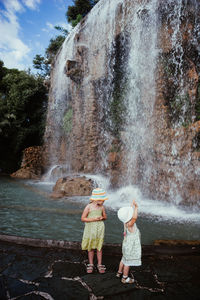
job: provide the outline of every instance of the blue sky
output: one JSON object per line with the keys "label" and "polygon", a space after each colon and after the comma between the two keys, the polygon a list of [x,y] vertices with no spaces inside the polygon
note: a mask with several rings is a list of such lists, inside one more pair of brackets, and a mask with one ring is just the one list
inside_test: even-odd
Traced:
{"label": "blue sky", "polygon": [[40,54],[44,55],[46,49],[49,43],[49,40],[59,34],[59,31],[54,29],[54,25],[59,25],[69,30],[71,28],[66,19],[65,14],[69,5],[73,5],[73,0],[0,0],[0,59],[4,61],[4,65],[8,68],[17,68],[21,70],[27,70],[28,68],[32,68],[32,60],[36,54]]}

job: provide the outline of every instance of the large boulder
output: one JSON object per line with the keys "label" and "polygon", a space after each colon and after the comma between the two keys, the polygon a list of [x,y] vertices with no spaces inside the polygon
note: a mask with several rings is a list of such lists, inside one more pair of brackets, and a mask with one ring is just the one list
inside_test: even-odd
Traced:
{"label": "large boulder", "polygon": [[11,177],[23,179],[40,179],[42,172],[43,174],[44,154],[44,150],[42,146],[31,146],[33,147],[26,148],[23,152],[23,156],[20,169],[10,175]]}
{"label": "large boulder", "polygon": [[58,179],[54,187],[53,188],[53,192],[51,195],[52,198],[59,198],[65,196],[87,196],[91,195],[92,190],[94,187],[94,181],[91,179],[89,179],[84,176],[69,176],[62,178]]}
{"label": "large boulder", "polygon": [[30,170],[25,168],[20,168],[20,169],[10,175],[11,177],[21,179],[39,179],[39,176],[34,173]]}

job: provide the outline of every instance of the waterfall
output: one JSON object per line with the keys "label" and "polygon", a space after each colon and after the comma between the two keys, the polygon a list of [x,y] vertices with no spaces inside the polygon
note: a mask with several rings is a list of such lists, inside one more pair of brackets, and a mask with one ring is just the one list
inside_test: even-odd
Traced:
{"label": "waterfall", "polygon": [[126,165],[127,171],[125,177],[126,184],[131,184],[134,177],[133,174],[137,174],[138,181],[145,181],[146,185],[153,169],[152,154],[154,146],[154,136],[153,117],[156,92],[156,84],[155,75],[158,52],[157,41],[158,27],[157,4],[158,0],[152,0],[150,1],[141,1],[135,5],[135,9],[131,11],[129,20],[130,24],[128,29],[131,37],[129,58],[126,72],[128,73],[128,81],[127,90],[125,94],[126,111],[124,131],[124,136],[126,148]]}
{"label": "waterfall", "polygon": [[[193,176],[191,169],[192,161],[194,160],[193,149],[188,147],[187,136],[184,132],[184,128],[195,122],[196,118],[195,106],[198,77],[197,72],[199,64],[196,57],[200,54],[199,39],[199,5],[196,0],[192,1],[182,1],[176,0],[162,1],[153,0],[149,1],[139,1],[135,3],[135,7],[131,10],[128,28],[130,35],[130,49],[126,71],[128,78],[127,88],[124,94],[126,108],[124,128],[121,137],[125,146],[124,166],[126,170],[122,181],[125,185],[134,184],[139,187],[143,193],[154,198],[167,199],[176,206],[184,200],[189,202],[192,195],[188,193],[191,175],[195,183],[199,172],[198,162]],[[164,114],[161,121],[156,119],[162,109],[158,105],[160,92],[157,85],[160,79],[158,73],[161,60],[165,60],[164,75],[168,83],[168,95],[165,95],[165,104],[168,100],[168,111],[171,121],[165,126]],[[163,49],[162,34],[167,36],[168,49]],[[181,150],[185,146],[189,151],[181,155]],[[174,139],[169,135],[172,127],[174,131]],[[161,135],[165,133],[167,138],[163,143]],[[164,90],[164,82],[160,90]],[[186,140],[183,140],[184,133]],[[188,139],[188,144],[192,142]]]}
{"label": "waterfall", "polygon": [[[166,26],[165,31],[172,32],[170,37],[172,52],[168,60],[168,68],[169,76],[172,75],[172,84],[171,89],[174,89],[174,93],[171,105],[172,110],[171,113],[174,128],[177,128],[181,126],[187,126],[191,121],[195,122],[195,109],[194,100],[191,95],[188,95],[188,84],[185,72],[187,64],[193,64],[192,59],[195,50],[198,54],[200,50],[199,45],[199,28],[200,24],[199,11],[200,7],[198,1],[194,0],[190,1],[184,0],[168,0],[162,4],[162,9],[166,16],[165,22]],[[190,49],[185,49],[186,37],[191,39]],[[191,28],[191,19],[194,25]],[[189,54],[185,52],[189,50]],[[194,94],[193,98],[195,98]]]}
{"label": "waterfall", "polygon": [[[116,17],[117,9],[124,0],[108,1],[104,0],[97,3],[92,11],[82,23],[77,25],[66,39],[56,58],[51,76],[51,88],[50,92],[45,141],[49,155],[49,170],[55,170],[57,165],[63,166],[64,174],[74,172],[73,166],[71,168],[72,155],[80,145],[78,139],[82,147],[86,142],[81,140],[88,136],[91,129],[91,123],[88,124],[88,112],[92,104],[88,99],[98,98],[99,113],[98,120],[107,120],[106,122],[110,123],[108,110],[107,109],[107,104],[110,100],[113,88],[113,66],[115,58],[111,56],[115,42],[114,37],[116,34]],[[103,170],[107,164],[104,145],[109,144],[110,134],[104,127],[100,128],[100,124],[96,123],[97,131],[99,132],[100,138],[103,142],[99,144],[97,150],[100,163],[98,167],[99,173]],[[76,85],[66,74],[66,63],[68,60],[77,61],[82,65],[84,76],[81,82]],[[63,121],[65,113],[73,101],[79,97],[84,97],[84,104],[81,103],[82,99],[74,104],[73,127],[71,135],[67,136],[63,129]],[[82,62],[79,53],[82,49],[88,54]],[[48,173],[46,177],[50,180],[52,176]],[[81,113],[81,118],[77,115]],[[104,74],[107,69],[106,77]],[[87,64],[92,61],[91,65]]]}
{"label": "waterfall", "polygon": [[[200,64],[198,58],[200,49],[199,42],[199,32],[200,22],[199,17],[200,5],[198,0],[134,0],[100,0],[91,11],[72,31],[65,41],[56,58],[51,78],[51,87],[45,139],[51,168],[60,172],[63,166],[65,174],[72,172],[100,175],[108,175],[113,187],[134,187],[136,195],[140,197],[172,201],[176,205],[184,202],[198,202],[199,174],[200,169],[198,155],[200,145],[198,124],[200,117],[198,100],[200,96],[199,85]],[[67,133],[64,128],[64,122],[67,116],[70,129]],[[67,61],[72,61],[71,73],[66,70]]]}
{"label": "waterfall", "polygon": [[[53,170],[55,166],[60,165],[60,161],[61,153],[61,144],[65,141],[62,141],[65,134],[63,126],[63,122],[64,114],[69,105],[70,97],[70,79],[66,75],[66,71],[65,67],[67,59],[73,59],[74,43],[74,37],[78,29],[78,27],[71,32],[64,42],[55,60],[53,69],[51,75],[51,84],[48,109],[47,120],[47,124],[45,134],[45,142],[48,146],[48,150],[50,165],[49,169]],[[66,153],[64,153],[64,158],[61,158],[64,162],[64,169],[70,170],[70,156],[68,153],[68,160],[66,157]],[[51,176],[48,172],[48,179],[49,181]]]}
{"label": "waterfall", "polygon": [[[170,43],[168,53],[163,54],[164,61],[165,75],[167,77],[166,84],[170,93],[167,97],[170,120],[170,125],[174,132],[174,138],[169,141],[168,145],[164,145],[166,153],[170,153],[170,160],[168,168],[168,174],[173,174],[167,178],[165,183],[169,188],[169,198],[171,202],[177,205],[187,198],[189,202],[194,202],[192,193],[187,192],[191,187],[196,185],[196,191],[199,187],[198,182],[198,178],[200,170],[197,162],[195,166],[194,161],[194,151],[194,147],[187,147],[195,138],[195,132],[192,139],[188,139],[188,132],[192,124],[198,120],[196,108],[198,90],[199,72],[199,66],[198,57],[200,53],[199,40],[199,32],[200,20],[199,16],[200,6],[197,0],[188,1],[182,0],[170,0],[162,4],[162,13],[165,17],[164,23],[166,36],[170,33],[169,39]],[[181,158],[180,152],[184,153]],[[183,195],[188,193],[188,196]],[[196,195],[196,200],[198,200]]]}

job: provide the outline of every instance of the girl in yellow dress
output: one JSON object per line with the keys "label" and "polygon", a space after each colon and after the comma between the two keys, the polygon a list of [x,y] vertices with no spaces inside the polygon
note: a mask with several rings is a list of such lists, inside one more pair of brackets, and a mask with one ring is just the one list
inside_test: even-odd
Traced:
{"label": "girl in yellow dress", "polygon": [[94,256],[94,250],[97,249],[97,263],[98,261],[97,268],[100,273],[105,273],[106,268],[102,263],[102,248],[104,240],[105,226],[103,220],[107,219],[105,208],[103,205],[104,201],[108,199],[104,190],[100,188],[97,188],[92,191],[92,195],[90,199],[91,202],[86,206],[82,214],[81,219],[82,222],[85,222],[85,226],[82,241],[82,250],[88,250],[88,256],[89,264],[87,264],[87,273],[92,273],[94,268],[94,262],[93,264]]}

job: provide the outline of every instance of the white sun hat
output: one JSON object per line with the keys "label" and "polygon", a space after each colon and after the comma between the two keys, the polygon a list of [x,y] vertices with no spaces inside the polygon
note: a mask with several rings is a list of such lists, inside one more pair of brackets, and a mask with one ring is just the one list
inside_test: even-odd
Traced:
{"label": "white sun hat", "polygon": [[126,222],[130,221],[133,216],[133,211],[134,213],[133,207],[129,207],[131,206],[127,207],[123,207],[119,209],[117,214],[120,221],[124,222],[122,223],[128,223]]}

